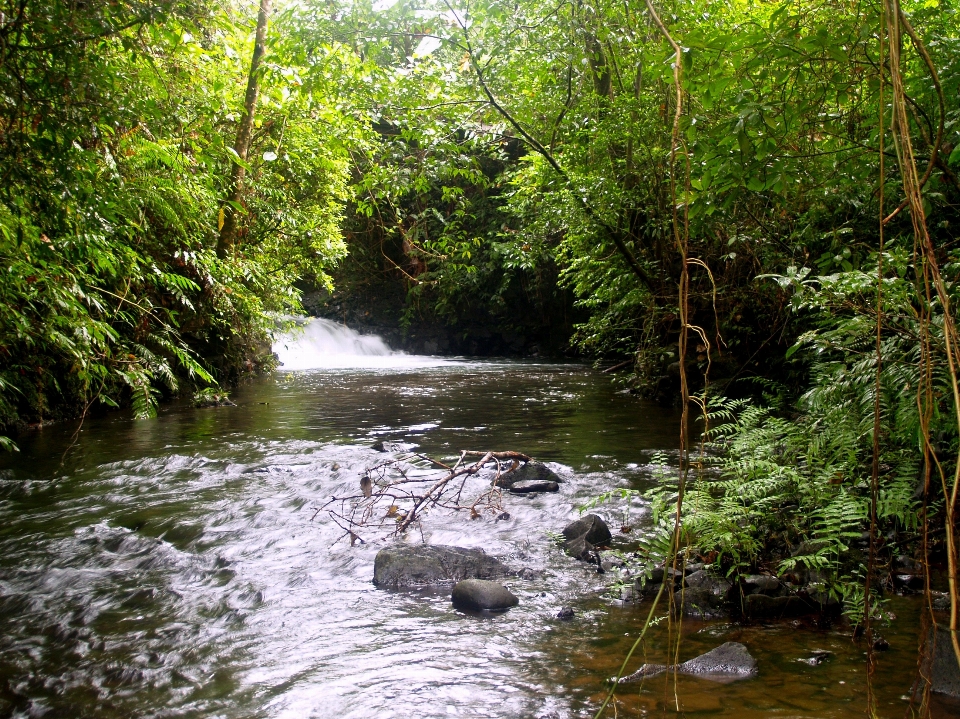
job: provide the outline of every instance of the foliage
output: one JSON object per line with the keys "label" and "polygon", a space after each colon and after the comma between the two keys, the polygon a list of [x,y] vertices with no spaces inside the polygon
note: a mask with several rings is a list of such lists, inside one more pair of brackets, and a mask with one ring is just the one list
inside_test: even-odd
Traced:
{"label": "foliage", "polygon": [[[0,278],[0,426],[84,413],[90,406],[131,403],[138,417],[154,415],[158,397],[187,385],[227,383],[257,365],[268,366],[271,314],[295,311],[299,304],[292,282],[307,273],[326,281],[326,269],[345,252],[338,225],[347,190],[346,142],[360,141],[355,121],[327,105],[334,77],[361,64],[350,52],[332,53],[302,69],[279,41],[270,56],[250,167],[252,179],[245,201],[242,238],[235,255],[221,260],[214,253],[220,204],[234,154],[229,146],[242,99],[250,40],[241,8],[171,0],[154,2],[9,2],[4,9],[0,53],[0,161],[5,177],[0,195],[0,254],[5,271]],[[285,37],[282,13],[275,26],[275,38]]]}
{"label": "foliage", "polygon": [[[813,278],[797,271],[775,279],[794,288],[794,305],[814,318],[818,328],[802,335],[796,348],[800,356],[810,355],[812,386],[793,406],[757,405],[747,400],[714,399],[711,406],[702,471],[694,477],[684,497],[683,528],[685,540],[728,572],[748,573],[763,567],[824,584],[847,601],[854,615],[863,604],[862,583],[867,570],[862,537],[869,530],[876,356],[872,351],[875,328],[867,312],[876,299],[876,277],[854,271]],[[925,487],[921,465],[922,431],[917,394],[921,387],[917,317],[911,310],[912,282],[896,275],[883,282],[884,326],[880,380],[880,444],[877,515],[882,561],[907,548],[919,532],[921,503],[926,495],[929,513],[943,506],[936,487]],[[673,525],[660,519],[676,507],[676,477],[648,493],[659,526],[655,540],[647,544],[647,553],[654,559],[665,557]],[[952,412],[939,412],[933,432],[941,462],[951,471],[959,442]],[[903,270],[908,258],[895,247],[885,256],[886,267]],[[934,383],[944,397],[948,381],[946,368],[938,367]]]}

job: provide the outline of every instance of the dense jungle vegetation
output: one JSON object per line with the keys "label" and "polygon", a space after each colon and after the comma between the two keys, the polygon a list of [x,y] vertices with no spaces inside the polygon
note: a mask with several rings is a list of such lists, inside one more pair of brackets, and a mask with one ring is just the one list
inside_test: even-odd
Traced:
{"label": "dense jungle vegetation", "polygon": [[[891,557],[916,550],[955,571],[960,342],[954,325],[960,267],[960,16],[953,0],[822,0],[818,2],[501,0],[260,1],[259,5],[228,0],[2,0],[0,14],[0,358],[0,441],[11,450],[18,427],[128,404],[148,417],[162,397],[230,383],[271,365],[269,335],[311,295],[322,312],[374,318],[414,331],[425,324],[447,327],[458,351],[565,351],[626,364],[620,382],[709,419],[705,459],[685,460],[696,444],[685,437],[679,478],[656,495],[662,529],[647,542],[653,556],[670,556],[683,542],[728,570],[814,571],[855,617],[871,617],[870,599]],[[952,626],[957,627],[957,584],[951,578]]]}

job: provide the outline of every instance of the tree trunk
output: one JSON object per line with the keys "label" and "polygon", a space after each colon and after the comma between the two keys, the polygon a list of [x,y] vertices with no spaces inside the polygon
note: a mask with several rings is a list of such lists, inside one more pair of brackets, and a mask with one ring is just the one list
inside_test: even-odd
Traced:
{"label": "tree trunk", "polygon": [[[259,92],[259,68],[265,52],[265,41],[272,0],[260,0],[254,45],[244,104],[244,113],[238,128],[234,149],[241,161],[246,162],[253,131],[255,110]],[[237,208],[242,198],[245,169],[241,163],[234,162],[232,166],[228,198],[221,208],[222,218],[217,249],[218,255],[222,258],[232,252],[237,234]]]}

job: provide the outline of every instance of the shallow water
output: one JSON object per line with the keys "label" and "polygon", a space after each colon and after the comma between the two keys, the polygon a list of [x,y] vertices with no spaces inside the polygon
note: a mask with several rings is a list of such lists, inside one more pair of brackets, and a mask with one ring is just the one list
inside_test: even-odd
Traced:
{"label": "shallow water", "polygon": [[[600,597],[605,578],[564,556],[547,536],[577,516],[580,504],[606,488],[649,485],[651,455],[677,446],[677,414],[614,391],[609,378],[579,365],[433,361],[383,369],[278,373],[237,390],[237,407],[198,410],[186,405],[167,406],[155,420],[134,421],[121,414],[86,423],[60,467],[77,425],[52,426],[20,438],[21,454],[0,459],[0,715],[70,717],[591,717],[646,610],[620,606]],[[352,547],[318,506],[332,495],[355,491],[362,471],[385,457],[370,447],[377,439],[409,443],[432,455],[450,457],[461,449],[516,449],[548,462],[566,481],[558,494],[507,498],[508,522],[435,510],[422,525],[428,542],[481,547],[517,566],[542,570],[541,579],[507,581],[522,603],[502,616],[474,617],[452,610],[447,593],[377,591],[370,582],[377,542]],[[863,712],[863,652],[841,631],[685,623],[681,660],[731,639],[744,642],[759,660],[759,677],[726,686],[681,678],[677,694],[686,716],[860,717]],[[917,604],[903,598],[890,606],[900,619],[883,632],[892,643],[878,670],[882,716],[902,716],[915,662]],[[620,715],[660,714],[675,692],[661,678],[620,691]],[[636,503],[625,517],[619,510],[600,511],[612,524],[643,525],[646,508]],[[796,661],[817,648],[835,652],[829,661],[814,668]],[[654,662],[661,659],[665,625],[654,630],[646,650]],[[576,619],[563,623],[553,616],[563,605],[576,608]]]}

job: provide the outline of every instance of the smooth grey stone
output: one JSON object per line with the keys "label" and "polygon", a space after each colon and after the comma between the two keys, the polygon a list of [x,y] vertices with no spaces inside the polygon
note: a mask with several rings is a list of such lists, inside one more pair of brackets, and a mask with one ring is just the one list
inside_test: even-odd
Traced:
{"label": "smooth grey stone", "polygon": [[496,485],[501,487],[510,488],[516,483],[529,481],[562,483],[563,480],[552,470],[541,462],[531,461],[523,464],[514,471],[502,475],[496,480]]}
{"label": "smooth grey stone", "polygon": [[482,549],[422,544],[418,545],[398,545],[380,550],[376,555],[374,569],[374,584],[379,587],[393,588],[422,585],[450,584],[469,578],[490,579],[509,575],[509,568],[494,557],[485,554]]}
{"label": "smooth grey stone", "polygon": [[571,540],[582,537],[587,542],[595,546],[608,544],[611,540],[612,536],[606,524],[598,515],[588,514],[566,526],[562,533],[567,540]]}
{"label": "smooth grey stone", "polygon": [[551,481],[534,481],[528,482],[524,481],[523,483],[514,483],[508,489],[509,492],[516,494],[543,493],[555,492],[559,491],[559,483]]}
{"label": "smooth grey stone", "polygon": [[458,582],[454,587],[452,593],[453,606],[459,609],[479,611],[503,611],[519,604],[518,598],[502,585],[496,582],[480,579],[468,579]]}
{"label": "smooth grey stone", "polygon": [[678,665],[646,664],[629,676],[620,679],[620,683],[633,682],[668,671],[675,670],[679,673],[719,679],[736,679],[754,676],[757,672],[756,662],[745,645],[735,642],[727,642],[712,650]]}

